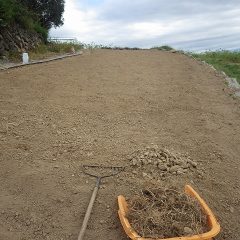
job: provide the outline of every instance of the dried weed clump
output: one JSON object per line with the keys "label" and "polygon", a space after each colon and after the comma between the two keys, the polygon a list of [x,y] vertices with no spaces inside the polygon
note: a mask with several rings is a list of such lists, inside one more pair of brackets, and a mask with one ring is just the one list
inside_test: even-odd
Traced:
{"label": "dried weed clump", "polygon": [[199,203],[184,193],[180,193],[176,188],[157,188],[153,189],[147,188],[141,191],[129,200],[129,211],[128,218],[132,227],[143,237],[162,238],[185,236],[203,233],[207,231],[207,219],[200,206]]}

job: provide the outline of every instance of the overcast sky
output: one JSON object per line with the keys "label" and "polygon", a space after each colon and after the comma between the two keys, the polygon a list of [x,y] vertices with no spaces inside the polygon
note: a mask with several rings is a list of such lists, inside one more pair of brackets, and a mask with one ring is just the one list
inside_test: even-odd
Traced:
{"label": "overcast sky", "polygon": [[59,28],[51,30],[50,35],[56,37],[76,37],[79,41],[87,43],[93,42],[99,44],[118,46],[140,47],[147,48],[154,46],[165,45],[170,45],[178,49],[196,51],[221,49],[233,49],[240,48],[240,0],[130,0],[66,0],[64,17],[65,21],[63,26]]}

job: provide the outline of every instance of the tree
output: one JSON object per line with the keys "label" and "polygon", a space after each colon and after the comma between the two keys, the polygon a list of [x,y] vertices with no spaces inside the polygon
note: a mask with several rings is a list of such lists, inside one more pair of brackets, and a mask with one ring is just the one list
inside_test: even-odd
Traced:
{"label": "tree", "polygon": [[11,22],[13,22],[14,21],[18,11],[18,7],[15,0],[0,0],[0,26],[5,26]]}
{"label": "tree", "polygon": [[52,27],[58,27],[62,25],[63,25],[63,15],[65,3],[65,0],[20,0],[22,4],[24,4],[30,11],[34,12],[39,21],[43,27],[49,30]]}

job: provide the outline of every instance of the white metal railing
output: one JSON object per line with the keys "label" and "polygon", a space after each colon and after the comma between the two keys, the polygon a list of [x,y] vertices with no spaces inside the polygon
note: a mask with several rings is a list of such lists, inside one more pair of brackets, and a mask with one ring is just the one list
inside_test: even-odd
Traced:
{"label": "white metal railing", "polygon": [[71,37],[73,38],[67,37],[52,37],[48,38],[48,41],[53,42],[76,42],[79,40],[75,37]]}

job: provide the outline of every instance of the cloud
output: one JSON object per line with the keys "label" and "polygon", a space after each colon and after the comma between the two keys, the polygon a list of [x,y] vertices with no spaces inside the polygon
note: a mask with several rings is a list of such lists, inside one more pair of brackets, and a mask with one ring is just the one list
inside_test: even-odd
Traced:
{"label": "cloud", "polygon": [[51,36],[64,37],[76,37],[83,42],[94,42],[108,45],[127,46],[149,47],[158,45],[169,44],[179,49],[200,51],[207,49],[215,49],[224,48],[228,49],[239,48],[240,26],[240,0],[231,0],[227,1],[223,0],[181,0],[183,1],[175,0],[166,1],[160,0],[133,0],[129,1],[125,0],[118,1],[114,0],[84,0],[80,1],[74,0],[66,0],[66,9],[64,14],[65,24],[60,28],[51,30]]}

